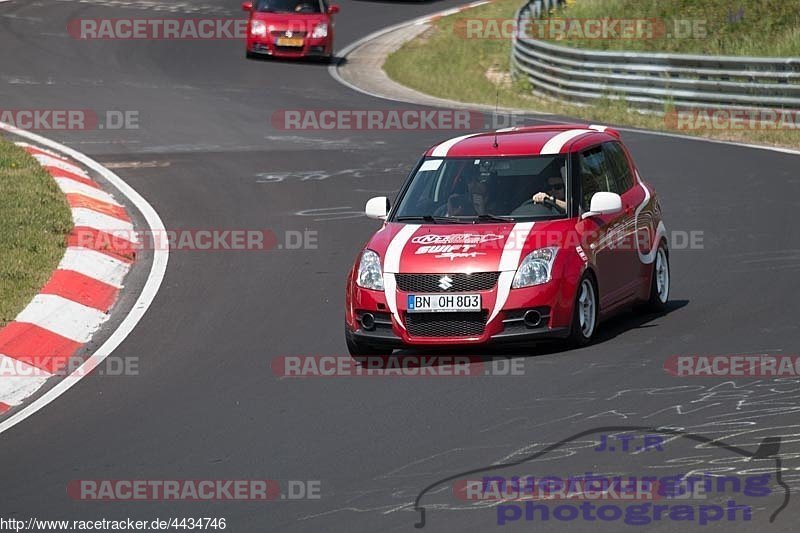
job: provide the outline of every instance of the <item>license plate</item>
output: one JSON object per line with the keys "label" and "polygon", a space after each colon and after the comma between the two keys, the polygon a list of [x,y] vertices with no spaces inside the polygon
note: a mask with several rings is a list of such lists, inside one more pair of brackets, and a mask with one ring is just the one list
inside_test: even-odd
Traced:
{"label": "license plate", "polygon": [[303,47],[305,41],[301,38],[277,38],[277,46],[294,47]]}
{"label": "license plate", "polygon": [[415,295],[408,295],[407,306],[407,312],[411,313],[432,312],[477,312],[481,311],[481,295],[467,294],[419,294]]}

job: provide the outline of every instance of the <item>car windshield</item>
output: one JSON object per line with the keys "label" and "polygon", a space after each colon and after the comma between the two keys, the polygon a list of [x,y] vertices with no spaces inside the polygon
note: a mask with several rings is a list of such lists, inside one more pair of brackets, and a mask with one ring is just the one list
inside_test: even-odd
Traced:
{"label": "car windshield", "polygon": [[393,216],[393,221],[410,221],[414,219],[432,222],[458,222],[471,223],[566,218],[566,200],[569,196],[566,177],[566,157],[562,155],[548,156],[509,158],[431,158],[424,160],[405,191]]}
{"label": "car windshield", "polygon": [[325,12],[322,0],[258,0],[255,4],[255,11],[269,13],[323,13]]}

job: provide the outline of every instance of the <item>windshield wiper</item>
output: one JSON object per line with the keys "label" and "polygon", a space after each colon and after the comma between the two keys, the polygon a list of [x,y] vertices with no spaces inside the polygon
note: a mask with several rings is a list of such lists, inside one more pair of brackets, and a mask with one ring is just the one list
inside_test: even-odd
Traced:
{"label": "windshield wiper", "polygon": [[504,216],[500,216],[489,214],[484,214],[478,215],[475,218],[476,221],[488,221],[509,222],[515,222],[516,219],[514,217]]}
{"label": "windshield wiper", "polygon": [[459,224],[469,223],[469,221],[456,217],[441,216],[421,215],[415,216],[400,216],[396,218],[396,221],[401,222],[416,220],[421,220],[428,223],[437,223],[441,222],[454,223],[461,223]]}

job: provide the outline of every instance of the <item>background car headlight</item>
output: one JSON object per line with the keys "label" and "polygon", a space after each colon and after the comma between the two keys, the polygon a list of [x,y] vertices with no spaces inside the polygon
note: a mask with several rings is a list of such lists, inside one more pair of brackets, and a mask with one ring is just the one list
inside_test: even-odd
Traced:
{"label": "background car headlight", "polygon": [[251,25],[251,35],[256,36],[267,36],[267,28],[264,22],[258,21],[253,21]]}
{"label": "background car headlight", "polygon": [[315,27],[312,33],[311,38],[324,38],[328,36],[328,27],[327,23],[321,23]]}
{"label": "background car headlight", "polygon": [[358,270],[357,285],[364,288],[375,290],[384,290],[384,285],[379,254],[371,250],[365,250],[362,254]]}
{"label": "background car headlight", "polygon": [[512,288],[519,288],[532,286],[542,284],[550,281],[552,273],[552,268],[557,254],[558,248],[554,247],[549,247],[535,250],[526,256],[519,267],[513,281]]}

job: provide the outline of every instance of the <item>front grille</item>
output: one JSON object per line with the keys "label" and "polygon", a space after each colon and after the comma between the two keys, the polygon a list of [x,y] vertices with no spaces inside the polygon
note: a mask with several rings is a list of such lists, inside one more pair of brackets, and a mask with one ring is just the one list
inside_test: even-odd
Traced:
{"label": "front grille", "polygon": [[478,336],[483,334],[488,316],[487,310],[480,312],[428,313],[406,313],[406,325],[409,335],[419,337],[447,337]]}
{"label": "front grille", "polygon": [[[272,31],[271,36],[275,38],[287,38],[286,31]],[[293,31],[291,38],[304,38],[308,32],[302,31]]]}
{"label": "front grille", "polygon": [[[462,273],[444,274],[396,274],[397,288],[403,292],[425,293],[484,291],[491,290],[496,284],[499,277],[499,272],[480,272],[469,274]],[[452,287],[446,290],[440,287],[441,280],[445,275],[452,280]]]}

